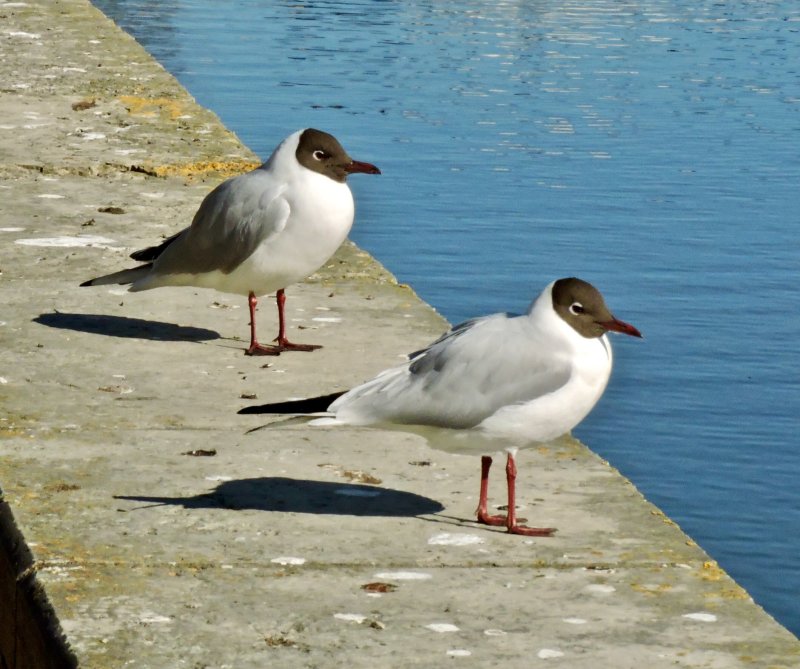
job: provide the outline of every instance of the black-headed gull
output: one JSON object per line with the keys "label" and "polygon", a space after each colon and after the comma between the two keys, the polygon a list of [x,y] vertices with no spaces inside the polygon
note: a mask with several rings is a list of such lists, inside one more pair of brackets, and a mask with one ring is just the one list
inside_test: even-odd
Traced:
{"label": "black-headed gull", "polygon": [[[517,444],[548,441],[569,432],[588,414],[603,394],[612,370],[612,350],[606,334],[609,330],[641,338],[639,330],[613,316],[598,289],[578,278],[563,278],[549,284],[523,315],[516,316],[500,313],[472,320],[456,326],[426,348],[411,354],[407,363],[381,372],[372,380],[343,393],[318,398],[247,407],[238,413],[308,413],[325,410],[331,417],[314,420],[316,424],[368,425],[381,423],[414,424],[473,430]],[[518,524],[515,511],[516,447],[507,448],[508,516],[492,516],[487,513],[488,476],[492,458],[483,456],[477,521],[492,525],[505,525],[510,533],[541,536],[552,534],[553,528],[532,528]]]}
{"label": "black-headed gull", "polygon": [[[251,336],[247,355],[275,355],[286,350],[315,350],[317,345],[292,344],[286,337],[284,311],[285,287],[304,279],[322,266],[335,252],[348,235],[354,219],[354,201],[345,177],[352,173],[381,174],[375,165],[353,160],[333,135],[311,128],[297,131],[286,138],[263,165],[248,173],[226,180],[205,197],[190,226],[156,246],[132,253],[131,258],[148,263],[87,281],[80,285],[130,284],[130,292],[166,286],[195,286],[248,296]],[[257,297],[277,290],[279,330],[275,346],[259,344],[256,336],[255,313]]]}
{"label": "black-headed gull", "polygon": [[[606,387],[612,369],[612,350],[605,333],[612,331],[642,337],[636,328],[613,317],[598,289],[578,278],[563,278],[549,284],[523,315],[494,314],[457,325],[423,350],[411,354],[407,362],[379,373],[375,378],[348,391],[317,398],[247,407],[238,413],[303,413],[326,412],[328,417],[315,419],[317,425],[367,425],[385,423],[436,426],[477,432],[517,444],[548,441],[569,432],[591,411]],[[515,509],[516,447],[507,448],[508,515],[493,516],[487,512],[488,478],[492,457],[483,456],[477,521],[492,525],[505,525],[510,533],[540,536],[551,535],[553,528],[529,528],[517,522]]]}

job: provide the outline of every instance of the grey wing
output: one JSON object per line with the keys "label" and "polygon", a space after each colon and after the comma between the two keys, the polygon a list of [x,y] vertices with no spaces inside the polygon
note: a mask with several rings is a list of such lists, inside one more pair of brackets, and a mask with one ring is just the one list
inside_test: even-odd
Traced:
{"label": "grey wing", "polygon": [[410,366],[412,373],[419,373],[424,371],[436,362],[437,357],[445,353],[447,349],[447,343],[461,335],[462,335],[481,322],[493,317],[487,316],[467,320],[454,326],[425,348],[413,352],[408,355],[408,359],[413,362]]}
{"label": "grey wing", "polygon": [[409,369],[426,387],[429,395],[442,397],[463,405],[463,410],[489,416],[502,406],[525,402],[560,389],[573,374],[569,356],[545,349],[535,331],[531,331],[525,317],[510,318],[507,314],[496,314],[467,322],[449,332],[412,360]]}
{"label": "grey wing", "polygon": [[504,313],[466,322],[453,328],[425,349],[415,352],[407,363],[384,371],[372,380],[353,389],[334,402],[329,409],[343,422],[368,423],[382,420],[460,428],[473,427],[502,407],[525,402],[558,389],[569,379],[571,368],[567,356],[552,355],[537,345],[541,340],[521,318],[510,318]]}
{"label": "grey wing", "polygon": [[427,371],[436,365],[436,361],[443,355],[447,341],[459,335],[480,319],[475,319],[452,328],[427,347],[409,354],[407,362],[385,370],[372,379],[351,389],[330,405],[329,410],[344,422],[366,424],[382,420],[409,423],[432,423],[431,417],[426,415],[427,403],[427,396],[419,381],[424,381]]}
{"label": "grey wing", "polygon": [[217,270],[228,273],[234,270],[252,254],[258,246],[271,236],[278,234],[283,230],[290,215],[290,207],[283,195],[285,185],[277,184],[262,170],[256,170],[224,182],[206,196],[196,214],[190,227],[178,234],[163,250],[157,259],[154,268],[158,274],[201,273]]}

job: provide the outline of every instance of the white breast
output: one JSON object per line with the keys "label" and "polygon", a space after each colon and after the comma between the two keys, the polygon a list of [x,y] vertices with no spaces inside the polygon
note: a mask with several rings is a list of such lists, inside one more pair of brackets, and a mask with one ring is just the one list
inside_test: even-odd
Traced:
{"label": "white breast", "polygon": [[352,226],[354,215],[353,195],[347,185],[301,167],[292,177],[291,181],[280,197],[284,198],[290,212],[284,227],[260,244],[252,254],[233,271],[228,274],[213,272],[198,281],[222,291],[247,295],[251,291],[260,296],[302,281],[325,264],[346,238]]}
{"label": "white breast", "polygon": [[336,251],[349,234],[354,218],[354,203],[351,191],[345,183],[340,183],[314,172],[303,170],[303,180],[297,179],[284,195],[291,212],[284,229],[259,247],[241,267],[242,272],[250,274],[258,286],[252,289],[259,295],[301,281],[321,267]]}
{"label": "white breast", "polygon": [[552,343],[548,355],[562,356],[571,369],[566,382],[553,391],[524,402],[504,406],[481,422],[478,429],[492,436],[519,438],[528,441],[547,441],[567,433],[583,420],[601,397],[609,380],[612,366],[612,352],[607,337],[585,338],[579,335],[551,309],[545,299],[541,304],[534,305],[531,315],[542,330],[551,333],[548,337]]}

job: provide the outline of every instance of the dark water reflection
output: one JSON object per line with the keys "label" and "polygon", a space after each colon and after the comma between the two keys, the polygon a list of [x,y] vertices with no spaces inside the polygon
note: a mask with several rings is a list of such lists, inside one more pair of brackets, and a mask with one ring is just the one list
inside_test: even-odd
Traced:
{"label": "dark water reflection", "polygon": [[453,321],[497,310],[520,311],[550,279],[575,273],[599,285],[615,312],[645,332],[645,342],[616,341],[617,362],[613,381],[600,407],[576,432],[688,531],[777,618],[800,634],[800,508],[797,418],[800,414],[800,294],[797,290],[800,99],[800,6],[788,0],[758,3],[667,0],[371,2],[290,2],[189,0],[162,2],[96,0],[96,4],[129,30],[203,103],[264,158],[289,131],[311,125],[335,132],[351,153],[382,167],[380,180],[352,180],[359,208],[353,237]]}

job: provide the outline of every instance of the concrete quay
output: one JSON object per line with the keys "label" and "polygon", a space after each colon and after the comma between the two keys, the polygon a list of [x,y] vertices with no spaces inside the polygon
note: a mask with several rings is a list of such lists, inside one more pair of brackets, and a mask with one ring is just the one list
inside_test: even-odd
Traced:
{"label": "concrete quay", "polygon": [[[554,538],[524,538],[472,523],[480,478],[478,454],[453,454],[448,431],[312,427],[299,420],[236,415],[241,406],[339,390],[361,381],[442,333],[445,321],[365,253],[348,243],[322,271],[287,292],[292,339],[324,344],[322,351],[269,358],[246,358],[247,312],[244,298],[201,290],[167,289],[129,295],[119,287],[77,288],[81,281],[125,265],[128,254],[186,226],[202,198],[219,180],[260,161],[135,42],[85,0],[0,3],[0,176],[0,669],[85,668],[439,667],[700,668],[800,668],[800,642],[762,610],[708,555],[607,463],[570,437],[520,453],[519,503],[530,523],[560,528]],[[502,466],[495,466],[490,500],[503,504]],[[274,306],[264,299],[260,319],[265,335],[273,326]],[[369,150],[341,139],[354,155],[369,157]]]}

